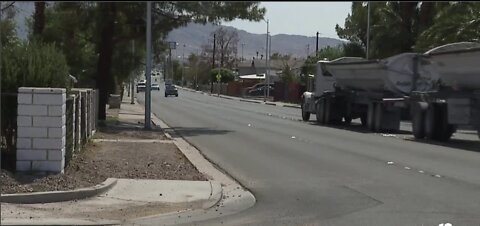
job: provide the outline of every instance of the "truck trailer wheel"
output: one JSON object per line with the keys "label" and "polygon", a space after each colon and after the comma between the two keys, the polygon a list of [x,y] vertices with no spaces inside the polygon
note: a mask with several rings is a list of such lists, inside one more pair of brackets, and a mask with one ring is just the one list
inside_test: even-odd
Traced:
{"label": "truck trailer wheel", "polygon": [[416,106],[414,108],[412,105],[412,128],[413,134],[416,139],[423,139],[425,136],[425,113],[421,108]]}
{"label": "truck trailer wheel", "polygon": [[325,122],[325,103],[324,99],[321,99],[317,101],[316,108],[316,119],[318,124],[324,124]]}
{"label": "truck trailer wheel", "polygon": [[433,138],[439,141],[448,141],[451,137],[455,131],[455,127],[452,125],[448,123],[448,108],[446,104],[438,104],[435,106],[436,110],[437,119],[436,124],[437,128],[436,129],[437,133],[434,135],[437,135]]}
{"label": "truck trailer wheel", "polygon": [[307,112],[305,108],[305,103],[302,103],[301,107],[302,119],[304,121],[309,121],[310,117],[310,112]]}
{"label": "truck trailer wheel", "polygon": [[373,131],[374,131],[375,111],[375,105],[374,103],[370,103],[369,105],[368,103],[367,118],[367,126],[368,130]]}
{"label": "truck trailer wheel", "polygon": [[425,135],[427,139],[433,140],[437,137],[436,135],[438,127],[439,126],[436,126],[437,119],[437,115],[436,113],[437,109],[435,105],[434,104],[430,104],[427,109],[425,115]]}
{"label": "truck trailer wheel", "polygon": [[383,128],[382,122],[383,118],[383,116],[384,108],[382,103],[377,103],[376,105],[375,103],[374,124],[374,131],[377,132],[382,132]]}

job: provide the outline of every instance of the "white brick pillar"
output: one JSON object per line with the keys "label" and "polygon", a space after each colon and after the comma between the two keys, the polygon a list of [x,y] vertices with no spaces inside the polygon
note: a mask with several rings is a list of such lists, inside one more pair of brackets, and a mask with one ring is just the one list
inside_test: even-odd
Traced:
{"label": "white brick pillar", "polygon": [[18,89],[17,144],[17,171],[32,171],[64,173],[65,157],[66,131],[66,90],[61,88],[42,88],[22,87]]}

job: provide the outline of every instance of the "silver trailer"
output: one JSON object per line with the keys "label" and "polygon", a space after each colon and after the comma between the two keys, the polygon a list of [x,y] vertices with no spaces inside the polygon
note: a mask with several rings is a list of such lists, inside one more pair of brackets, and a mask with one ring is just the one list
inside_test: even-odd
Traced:
{"label": "silver trailer", "polygon": [[419,56],[415,61],[416,77],[416,84],[432,84],[431,89],[423,90],[415,87],[409,98],[409,102],[411,106],[413,134],[418,139],[424,138],[443,141],[448,140],[458,127],[465,127],[477,130],[480,137],[480,43],[462,42],[444,45],[433,49]]}
{"label": "silver trailer", "polygon": [[314,92],[305,92],[303,96],[302,113],[303,120],[309,120],[310,113],[316,114],[317,122],[321,124],[339,123],[343,121],[345,123],[350,123],[352,119],[360,118],[363,125],[368,127],[371,131],[394,131],[398,130],[400,126],[401,112],[402,108],[406,106],[404,102],[406,94],[410,92],[412,88],[413,66],[412,59],[418,54],[412,53],[405,53],[381,60],[366,60],[362,58],[344,57],[331,61],[319,61],[317,64],[317,69]]}

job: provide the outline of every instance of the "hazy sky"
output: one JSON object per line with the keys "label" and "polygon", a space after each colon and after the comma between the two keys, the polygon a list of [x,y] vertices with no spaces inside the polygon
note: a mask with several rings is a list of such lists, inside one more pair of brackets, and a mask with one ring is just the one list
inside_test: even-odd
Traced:
{"label": "hazy sky", "polygon": [[[338,38],[334,28],[337,23],[343,27],[347,14],[351,12],[351,2],[261,2],[261,6],[266,8],[266,12],[265,19],[269,19],[269,30],[273,36],[280,33],[287,34],[291,34],[311,36],[316,36],[316,31],[320,32],[320,37]],[[251,33],[266,34],[266,22],[252,22],[241,20],[236,20],[228,23],[223,23],[223,25],[232,26],[246,31]]]}

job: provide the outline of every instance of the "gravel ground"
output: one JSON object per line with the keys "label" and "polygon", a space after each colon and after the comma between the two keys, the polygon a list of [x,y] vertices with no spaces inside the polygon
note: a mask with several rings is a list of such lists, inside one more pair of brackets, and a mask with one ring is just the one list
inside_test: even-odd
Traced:
{"label": "gravel ground", "polygon": [[74,155],[70,163],[66,168],[64,174],[51,175],[47,176],[19,175],[13,175],[9,172],[2,169],[1,176],[2,185],[1,190],[2,194],[46,191],[69,190],[97,185],[110,177],[120,178],[141,179],[191,180],[207,180],[186,158],[173,143],[141,143],[121,142],[121,139],[156,139],[165,140],[164,132],[158,131],[149,132],[137,129],[113,128],[103,129],[96,133],[94,138],[109,139],[120,139],[120,142],[112,142],[88,143],[82,151]]}

